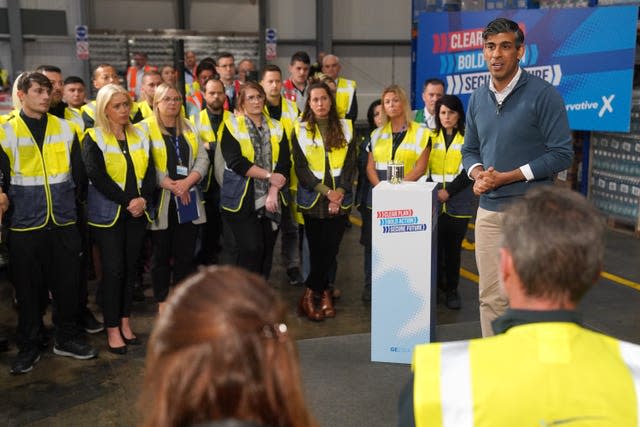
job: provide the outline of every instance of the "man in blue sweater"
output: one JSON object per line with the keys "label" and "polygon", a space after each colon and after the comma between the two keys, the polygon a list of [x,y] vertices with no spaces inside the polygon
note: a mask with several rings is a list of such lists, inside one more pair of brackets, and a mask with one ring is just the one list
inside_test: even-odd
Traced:
{"label": "man in blue sweater", "polygon": [[573,158],[571,136],[565,107],[561,96],[551,84],[520,69],[519,62],[524,54],[524,35],[518,24],[505,18],[498,18],[488,24],[482,35],[484,42],[483,54],[491,77],[489,84],[478,89],[471,96],[467,112],[465,141],[462,151],[464,168],[474,182],[474,193],[481,197],[475,226],[476,256],[480,279],[479,288],[480,316],[483,337],[493,335],[491,322],[506,311],[508,303],[498,279],[498,256],[501,233],[502,212],[508,203],[522,196],[531,187],[543,184],[551,184],[555,174],[569,167]]}

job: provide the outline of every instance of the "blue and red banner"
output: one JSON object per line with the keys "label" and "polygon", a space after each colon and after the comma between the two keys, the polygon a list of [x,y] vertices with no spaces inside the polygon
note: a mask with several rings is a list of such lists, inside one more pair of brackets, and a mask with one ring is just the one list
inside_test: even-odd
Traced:
{"label": "blue and red banner", "polygon": [[525,34],[525,53],[520,65],[527,71],[544,79],[556,87],[564,98],[571,129],[624,132],[629,132],[638,14],[638,6],[611,7],[560,9],[522,9],[479,12],[424,13],[419,16],[416,64],[416,108],[423,108],[421,96],[422,82],[428,78],[438,77],[446,82],[446,93],[458,95],[465,104],[473,91],[488,82],[490,77],[484,60],[482,32],[487,23],[501,15],[519,23]]}

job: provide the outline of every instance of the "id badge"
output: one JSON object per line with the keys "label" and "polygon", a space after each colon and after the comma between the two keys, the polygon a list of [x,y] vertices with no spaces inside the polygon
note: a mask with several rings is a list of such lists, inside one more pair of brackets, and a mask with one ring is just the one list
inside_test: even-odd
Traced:
{"label": "id badge", "polygon": [[185,166],[181,165],[177,165],[176,169],[177,175],[184,177],[186,177],[188,174],[188,168]]}

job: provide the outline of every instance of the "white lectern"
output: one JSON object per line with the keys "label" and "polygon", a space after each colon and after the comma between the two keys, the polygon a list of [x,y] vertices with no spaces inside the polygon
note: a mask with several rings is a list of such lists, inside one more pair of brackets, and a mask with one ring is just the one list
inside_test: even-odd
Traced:
{"label": "white lectern", "polygon": [[404,182],[400,184],[393,184],[383,181],[373,189],[372,226],[372,295],[371,360],[380,362],[411,363],[413,347],[418,344],[429,342],[434,338],[435,320],[437,234],[436,230],[438,213],[435,187],[434,183]]}

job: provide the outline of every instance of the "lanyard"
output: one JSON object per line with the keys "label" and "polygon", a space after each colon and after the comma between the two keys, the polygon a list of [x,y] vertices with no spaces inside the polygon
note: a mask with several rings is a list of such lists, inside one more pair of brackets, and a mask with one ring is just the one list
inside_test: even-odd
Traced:
{"label": "lanyard", "polygon": [[173,137],[174,146],[177,158],[177,164],[181,166],[182,165],[182,161],[181,156],[179,144],[179,138],[180,137],[177,136]]}

